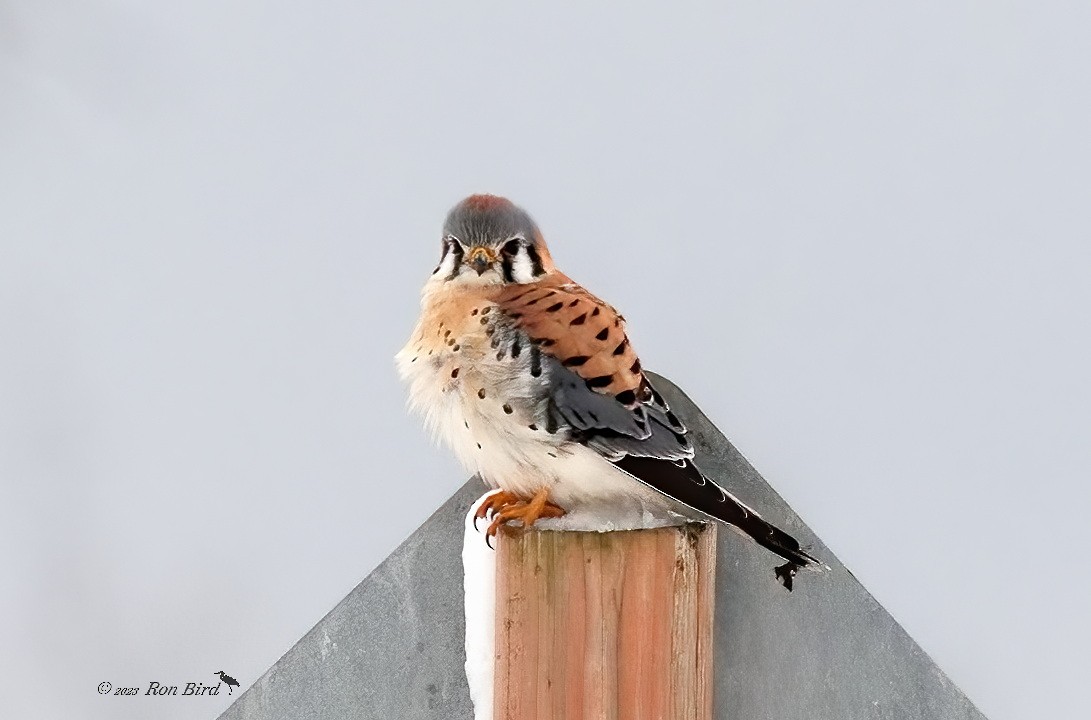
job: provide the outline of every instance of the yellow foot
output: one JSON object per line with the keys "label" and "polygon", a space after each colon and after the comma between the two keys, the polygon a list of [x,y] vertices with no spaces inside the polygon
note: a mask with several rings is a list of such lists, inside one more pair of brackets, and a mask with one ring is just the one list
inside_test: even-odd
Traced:
{"label": "yellow foot", "polygon": [[[487,512],[492,512],[492,521],[486,532],[486,543],[492,546],[490,541],[501,528],[514,521],[518,521],[524,529],[530,527],[538,520],[542,518],[562,517],[566,511],[548,500],[549,490],[544,488],[536,493],[528,502],[510,493],[498,493],[496,497],[503,495],[507,496],[502,503],[494,503]],[[481,509],[477,512],[481,515]]]}

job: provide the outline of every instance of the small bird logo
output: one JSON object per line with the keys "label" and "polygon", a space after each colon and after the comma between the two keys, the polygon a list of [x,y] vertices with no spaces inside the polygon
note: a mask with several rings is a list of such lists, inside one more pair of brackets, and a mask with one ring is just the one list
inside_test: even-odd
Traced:
{"label": "small bird logo", "polygon": [[219,677],[221,681],[227,685],[229,689],[229,695],[233,694],[232,686],[239,687],[238,681],[231,677],[225,674],[225,672],[221,670],[216,673]]}

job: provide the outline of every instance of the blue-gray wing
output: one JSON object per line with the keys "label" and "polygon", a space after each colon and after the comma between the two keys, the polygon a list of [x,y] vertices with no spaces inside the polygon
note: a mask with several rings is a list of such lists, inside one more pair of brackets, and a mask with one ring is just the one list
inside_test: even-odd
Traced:
{"label": "blue-gray wing", "polygon": [[[498,302],[501,317],[506,319],[512,343],[530,347],[533,374],[539,378],[547,425],[568,430],[574,438],[613,460],[629,455],[674,461],[694,456],[685,428],[647,378],[625,332],[624,320],[612,307],[563,277],[529,286],[516,285],[502,290]],[[503,334],[493,341],[505,342]]]}
{"label": "blue-gray wing", "polygon": [[527,347],[531,376],[538,379],[536,411],[551,432],[564,432],[573,440],[599,452],[620,471],[695,510],[738,527],[758,543],[789,561],[777,569],[777,576],[790,590],[796,567],[820,565],[794,538],[762,519],[757,513],[704,475],[693,462],[694,450],[684,425],[642,371],[641,364],[626,335],[623,319],[612,307],[561,275],[530,286],[515,285],[498,291],[498,321],[502,326],[492,340],[500,355],[520,352]]}

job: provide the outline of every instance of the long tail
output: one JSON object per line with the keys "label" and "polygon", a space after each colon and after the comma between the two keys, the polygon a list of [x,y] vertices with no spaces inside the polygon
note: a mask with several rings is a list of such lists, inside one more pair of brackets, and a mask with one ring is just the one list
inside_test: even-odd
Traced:
{"label": "long tail", "polygon": [[799,568],[824,569],[826,565],[802,548],[795,538],[766,521],[750,507],[709,479],[689,460],[674,461],[635,456],[625,456],[612,462],[620,469],[645,484],[689,507],[736,528],[763,547],[785,559],[787,563],[775,569],[775,576],[788,590],[792,589],[794,576]]}

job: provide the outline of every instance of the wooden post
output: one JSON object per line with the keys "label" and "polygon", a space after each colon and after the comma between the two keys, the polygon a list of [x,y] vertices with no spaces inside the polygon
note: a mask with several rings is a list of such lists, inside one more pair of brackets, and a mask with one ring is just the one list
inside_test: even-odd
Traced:
{"label": "wooden post", "polygon": [[494,720],[712,720],[712,656],[716,533],[714,525],[692,523],[678,527],[610,532],[514,531],[497,537]]}

